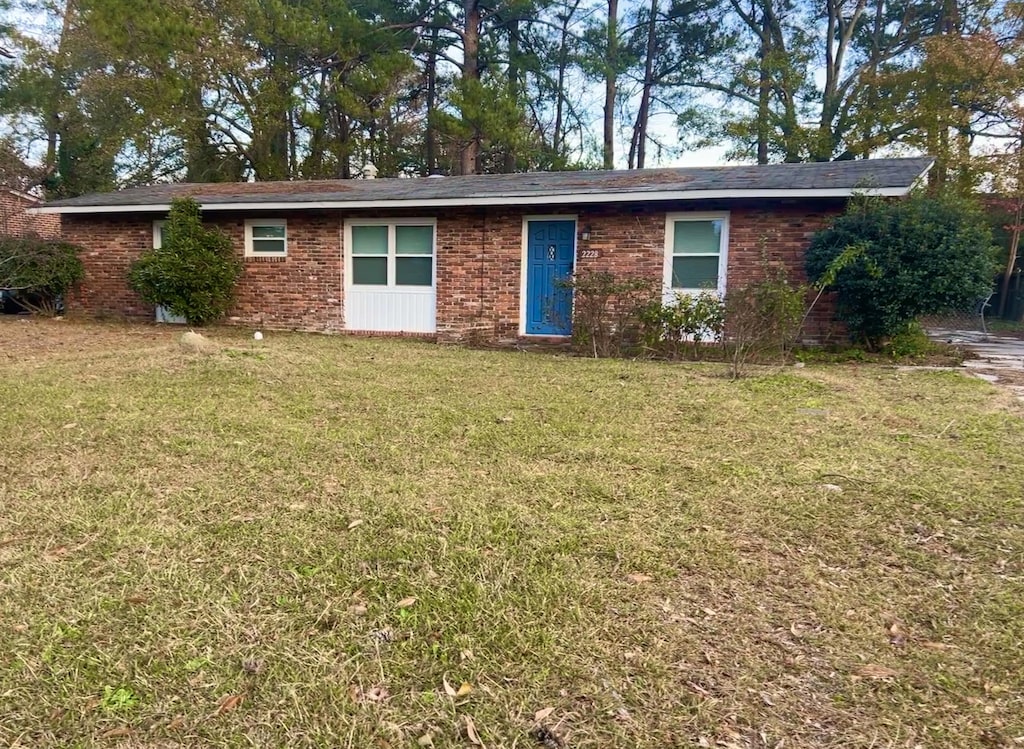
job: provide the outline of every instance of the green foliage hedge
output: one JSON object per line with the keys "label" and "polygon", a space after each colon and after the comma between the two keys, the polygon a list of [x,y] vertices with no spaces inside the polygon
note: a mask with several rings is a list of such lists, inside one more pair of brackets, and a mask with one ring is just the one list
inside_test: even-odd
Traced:
{"label": "green foliage hedge", "polygon": [[243,269],[228,237],[218,230],[203,226],[198,204],[190,198],[174,200],[164,231],[162,247],[145,252],[132,266],[129,272],[129,284],[147,303],[163,306],[173,314],[183,316],[191,325],[203,325],[221,318],[231,305],[235,285]]}
{"label": "green foliage hedge", "polygon": [[806,269],[810,279],[826,278],[835,259],[846,253],[851,259],[827,282],[837,293],[837,317],[846,324],[853,338],[876,348],[884,341],[906,329],[907,325],[920,316],[952,309],[968,309],[992,290],[996,252],[985,216],[974,204],[956,196],[916,194],[906,199],[897,201],[874,198],[855,198],[847,212],[814,236],[806,257]]}
{"label": "green foliage hedge", "polygon": [[63,297],[73,285],[82,279],[84,271],[78,255],[81,249],[76,245],[58,240],[49,240],[34,236],[22,237],[0,236],[0,290],[8,291],[16,302],[26,309],[34,312],[53,313],[58,309]]}

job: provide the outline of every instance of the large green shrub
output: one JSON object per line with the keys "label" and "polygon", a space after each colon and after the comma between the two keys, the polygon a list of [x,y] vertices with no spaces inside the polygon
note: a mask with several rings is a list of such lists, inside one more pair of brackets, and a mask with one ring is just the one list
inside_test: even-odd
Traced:
{"label": "large green shrub", "polygon": [[900,332],[917,317],[950,309],[967,309],[990,292],[995,271],[995,250],[985,216],[973,204],[958,197],[917,194],[899,202],[868,197],[855,199],[846,213],[814,236],[806,258],[806,272],[811,279],[821,279],[839,256],[855,247],[859,251],[835,275],[830,286],[837,294],[837,317],[846,324],[853,338],[875,348],[888,338]]}
{"label": "large green shrub", "polygon": [[22,237],[0,236],[0,289],[8,292],[14,301],[27,310],[50,315],[57,311],[69,289],[83,277],[83,267],[78,255],[80,248],[68,242],[44,239],[34,236]]}
{"label": "large green shrub", "polygon": [[147,251],[133,264],[129,272],[129,284],[148,303],[165,307],[171,314],[183,316],[191,325],[203,325],[221,318],[230,307],[236,282],[242,271],[242,266],[233,249],[230,239],[220,231],[203,225],[198,204],[190,198],[173,200],[160,248]]}

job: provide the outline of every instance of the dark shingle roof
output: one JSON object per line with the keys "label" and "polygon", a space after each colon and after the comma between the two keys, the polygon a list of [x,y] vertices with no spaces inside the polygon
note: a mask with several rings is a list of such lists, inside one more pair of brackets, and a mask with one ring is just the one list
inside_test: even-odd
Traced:
{"label": "dark shingle roof", "polygon": [[383,207],[392,206],[524,203],[561,202],[615,202],[632,199],[645,200],[702,198],[785,197],[784,192],[799,197],[835,197],[860,189],[895,195],[907,192],[932,164],[930,157],[814,163],[607,171],[553,172],[432,178],[195,184],[191,183],[162,184],[87,195],[50,203],[45,208],[64,209],[104,208],[108,211],[165,207],[173,198],[191,195],[206,209],[228,208],[240,204],[248,207],[288,205],[316,207]]}

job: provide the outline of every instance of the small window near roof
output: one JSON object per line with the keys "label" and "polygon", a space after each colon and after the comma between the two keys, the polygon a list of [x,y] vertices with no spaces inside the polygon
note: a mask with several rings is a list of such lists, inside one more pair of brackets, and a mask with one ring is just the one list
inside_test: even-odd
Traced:
{"label": "small window near roof", "polygon": [[282,219],[254,219],[245,221],[245,257],[287,257],[287,222]]}

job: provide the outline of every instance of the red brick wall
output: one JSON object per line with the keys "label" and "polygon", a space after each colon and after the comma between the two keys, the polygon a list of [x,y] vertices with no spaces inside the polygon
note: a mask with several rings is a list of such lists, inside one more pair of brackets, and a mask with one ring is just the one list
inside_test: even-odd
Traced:
{"label": "red brick wall", "polygon": [[29,214],[27,209],[37,206],[41,202],[0,186],[0,234],[17,236],[36,235],[46,238],[58,238],[61,234],[61,222],[59,214]]}
{"label": "red brick wall", "polygon": [[[779,205],[772,207],[751,206],[733,209],[730,215],[730,226],[728,268],[728,285],[743,285],[764,276],[764,266],[783,266],[790,270],[790,279],[802,283],[808,280],[804,271],[804,255],[814,233],[823,228],[844,209],[843,203],[837,202],[814,211],[798,205]],[[822,295],[806,322],[803,334],[805,342],[827,342],[845,334],[842,326],[834,320],[835,304],[833,294]],[[810,294],[808,302],[814,297]]]}
{"label": "red brick wall", "polygon": [[[236,290],[236,303],[229,315],[230,321],[264,325],[269,328],[320,330],[340,330],[342,326],[341,255],[341,218],[335,213],[275,213],[274,217],[288,219],[288,258],[245,258],[243,275]],[[86,248],[84,255],[85,277],[72,300],[71,309],[95,315],[108,315],[153,319],[155,311],[128,288],[126,279],[131,262],[152,245],[153,216],[139,214],[131,216],[89,216],[74,214],[65,217],[63,227],[64,238]],[[216,214],[215,218],[207,223],[221,228],[232,240],[241,259],[243,254],[244,216]]]}
{"label": "red brick wall", "polygon": [[[812,211],[797,204],[730,205],[710,202],[666,207],[653,205],[580,207],[577,211],[552,212],[544,215],[577,217],[577,232],[589,226],[590,240],[578,240],[578,270],[609,271],[617,275],[643,277],[659,282],[663,281],[666,213],[728,211],[730,216],[727,286],[743,285],[762,276],[766,265],[786,265],[794,282],[806,281],[802,258],[812,235],[843,209],[839,201]],[[519,335],[523,211],[491,208],[450,214],[438,221],[438,332],[441,337],[456,340],[473,336],[505,341]],[[833,320],[834,301],[828,295],[818,303],[805,328],[805,339],[819,341],[831,338],[839,331]],[[584,249],[598,252],[596,259],[583,257]]]}
{"label": "red brick wall", "polygon": [[[837,201],[812,211],[793,203],[727,205],[716,203],[590,207],[550,212],[505,208],[359,213],[358,217],[437,215],[437,337],[448,340],[479,339],[510,340],[519,335],[523,216],[536,214],[577,216],[579,230],[589,226],[592,238],[579,241],[579,250],[597,251],[597,258],[578,257],[578,268],[663,280],[666,212],[729,210],[730,226],[727,284],[732,286],[756,279],[766,263],[785,263],[796,280],[804,280],[802,256],[812,234],[843,208]],[[272,217],[288,219],[288,258],[281,260],[247,260],[230,320],[269,327],[332,331],[344,329],[342,230],[345,215],[338,211],[275,213]],[[83,311],[151,318],[153,311],[127,288],[125,277],[131,261],[152,242],[152,216],[92,217],[73,215],[64,218],[64,237],[85,247],[86,278],[71,305]],[[244,216],[215,214],[210,222],[225,229],[242,255]],[[807,331],[810,338],[826,338],[832,325],[831,299],[818,307]]]}
{"label": "red brick wall", "polygon": [[63,217],[62,226],[64,239],[84,247],[81,257],[85,273],[82,281],[70,296],[68,303],[68,311],[82,311],[91,315],[104,316],[153,318],[154,311],[127,287],[127,275],[130,264],[145,249],[152,246],[153,237],[152,220],[144,216],[110,216],[88,217],[74,214]]}
{"label": "red brick wall", "polygon": [[[236,290],[236,304],[228,316],[231,321],[248,323],[273,328],[336,331],[343,329],[342,286],[341,221],[336,212],[307,212],[298,214],[279,213],[272,217],[287,219],[287,258],[243,258],[244,272]],[[244,220],[252,215],[229,217],[218,215],[212,223],[220,227],[231,237],[240,257],[244,254]]]}

